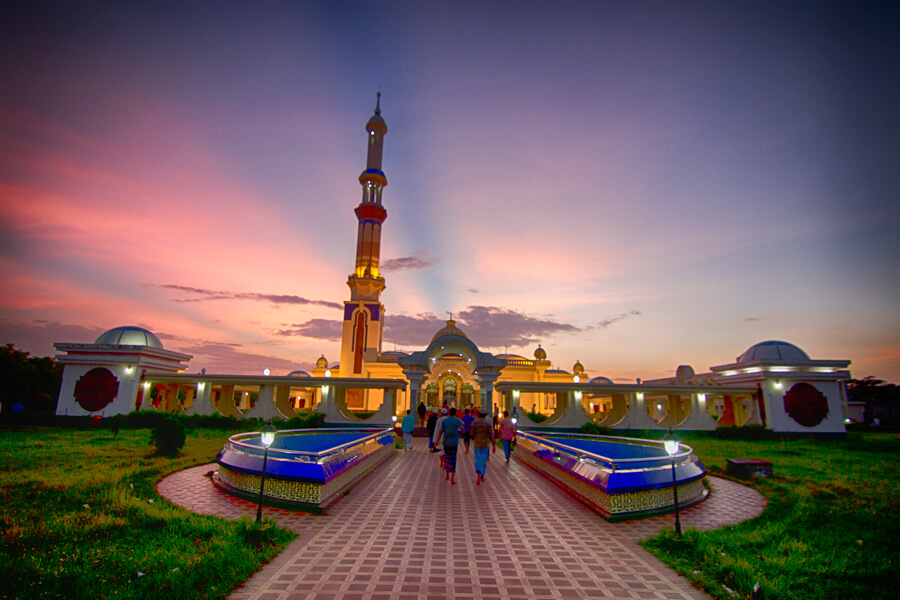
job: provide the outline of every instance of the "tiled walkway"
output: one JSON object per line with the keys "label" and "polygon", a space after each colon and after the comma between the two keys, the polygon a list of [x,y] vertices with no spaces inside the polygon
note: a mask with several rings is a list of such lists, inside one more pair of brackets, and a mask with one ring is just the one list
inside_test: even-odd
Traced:
{"label": "tiled walkway", "polygon": [[[264,512],[300,535],[287,549],[231,595],[232,600],[258,600],[497,599],[595,598],[677,600],[709,598],[637,545],[638,540],[655,535],[662,527],[673,527],[672,515],[611,525],[519,461],[504,462],[501,449],[490,460],[485,484],[476,487],[471,454],[459,456],[457,485],[451,486],[439,468],[437,455],[428,453],[422,439],[416,439],[417,449],[411,453],[398,452],[321,517],[264,507]],[[206,475],[216,467],[213,463],[172,474],[158,484],[159,493],[174,503],[198,512],[232,519],[255,515],[257,505],[230,497],[216,490]],[[740,522],[760,514],[766,505],[763,497],[752,489],[711,476],[712,494],[704,503],[682,512],[683,528],[711,529]]]}

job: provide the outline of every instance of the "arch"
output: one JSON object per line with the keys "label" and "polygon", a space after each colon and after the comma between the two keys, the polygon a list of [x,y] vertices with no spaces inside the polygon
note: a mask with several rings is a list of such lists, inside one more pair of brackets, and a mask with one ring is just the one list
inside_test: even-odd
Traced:
{"label": "arch", "polygon": [[368,311],[362,308],[357,311],[355,316],[354,331],[352,340],[353,360],[354,358],[353,371],[354,374],[360,374],[362,370],[363,352],[365,348],[365,342],[367,333],[368,319]]}
{"label": "arch", "polygon": [[506,361],[491,354],[481,352],[475,344],[465,336],[457,334],[449,334],[434,338],[425,351],[418,351],[398,360],[398,364],[406,368],[411,367],[416,367],[425,371],[430,374],[437,361],[447,354],[457,354],[467,361],[471,373],[476,374],[480,369],[491,370],[498,370],[507,365]]}

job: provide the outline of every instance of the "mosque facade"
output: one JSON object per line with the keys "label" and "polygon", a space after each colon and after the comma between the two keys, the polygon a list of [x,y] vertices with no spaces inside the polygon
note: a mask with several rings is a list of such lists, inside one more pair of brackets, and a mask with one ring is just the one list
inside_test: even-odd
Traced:
{"label": "mosque facade", "polygon": [[313,410],[326,413],[326,422],[384,424],[423,403],[431,409],[443,406],[474,407],[494,413],[506,410],[517,413],[521,426],[575,428],[589,422],[615,429],[712,429],[723,426],[762,425],[778,431],[843,432],[847,409],[845,381],[850,377],[848,360],[812,360],[803,350],[787,342],[768,341],[752,346],[734,361],[698,374],[689,366],[679,366],[674,377],[619,385],[604,377],[590,377],[579,361],[568,371],[553,367],[540,344],[531,357],[485,352],[450,318],[423,350],[411,352],[383,351],[384,326],[387,316],[381,296],[387,285],[380,268],[381,235],[388,214],[383,202],[387,178],[382,168],[387,125],[381,113],[379,92],[375,110],[367,123],[367,166],[358,177],[363,198],[354,210],[358,221],[355,263],[348,278],[349,300],[344,301],[339,362],[331,364],[323,353],[310,374],[298,371],[285,377],[185,374],[191,356],[165,350],[156,335],[138,327],[122,327],[107,331],[93,344],[56,344],[64,370],[57,414],[109,416],[143,408],[194,414],[220,414],[237,417],[286,418]]}

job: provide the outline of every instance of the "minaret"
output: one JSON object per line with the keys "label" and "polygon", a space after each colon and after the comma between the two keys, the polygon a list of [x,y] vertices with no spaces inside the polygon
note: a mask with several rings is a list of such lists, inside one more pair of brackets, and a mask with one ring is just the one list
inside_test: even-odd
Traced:
{"label": "minaret", "polygon": [[341,376],[365,376],[363,369],[364,360],[376,360],[382,345],[383,306],[380,302],[380,294],[385,288],[385,282],[379,271],[381,227],[388,214],[382,204],[382,192],[388,181],[382,169],[383,141],[388,127],[381,116],[380,95],[378,91],[375,112],[366,124],[368,143],[366,169],[358,176],[362,189],[362,200],[355,210],[358,221],[358,230],[355,268],[347,283],[351,291],[351,300],[345,302],[341,357]]}

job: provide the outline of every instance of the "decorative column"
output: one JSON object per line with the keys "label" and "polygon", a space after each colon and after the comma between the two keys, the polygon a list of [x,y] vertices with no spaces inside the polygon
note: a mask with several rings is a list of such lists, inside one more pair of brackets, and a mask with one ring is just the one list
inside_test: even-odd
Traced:
{"label": "decorative column", "polygon": [[478,371],[475,377],[479,384],[481,399],[481,410],[486,412],[491,416],[493,413],[493,405],[494,385],[499,377],[500,373],[493,371],[488,371],[484,372]]}
{"label": "decorative column", "polygon": [[186,411],[186,415],[210,415],[215,414],[216,410],[211,401],[212,385],[208,382],[200,381],[197,385],[197,392],[193,403],[190,408]]}
{"label": "decorative column", "polygon": [[422,386],[426,373],[425,371],[418,369],[408,369],[403,371],[403,373],[410,385],[410,390],[409,394],[410,402],[410,409],[415,413],[421,400]]}

